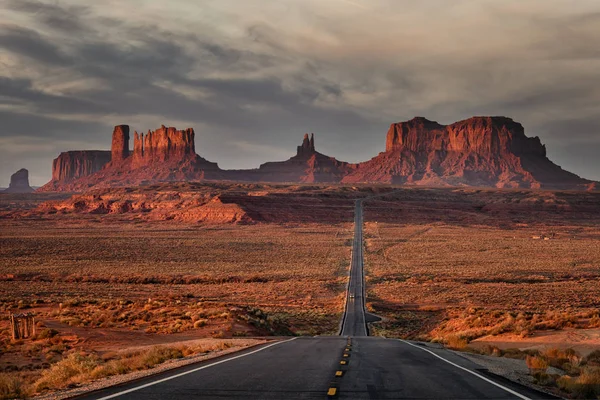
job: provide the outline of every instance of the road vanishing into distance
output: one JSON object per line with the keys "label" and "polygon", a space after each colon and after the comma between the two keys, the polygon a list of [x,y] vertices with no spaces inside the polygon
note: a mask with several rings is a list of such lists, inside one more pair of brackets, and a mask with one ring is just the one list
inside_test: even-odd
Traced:
{"label": "road vanishing into distance", "polygon": [[175,369],[78,397],[82,399],[252,399],[325,399],[329,398],[352,399],[532,399],[553,398],[491,374],[456,353],[429,344],[377,337],[369,337],[367,323],[378,318],[366,313],[363,263],[362,210],[363,200],[357,200],[355,207],[355,226],[351,266],[346,305],[339,336],[323,337],[296,337],[263,345],[218,358]]}

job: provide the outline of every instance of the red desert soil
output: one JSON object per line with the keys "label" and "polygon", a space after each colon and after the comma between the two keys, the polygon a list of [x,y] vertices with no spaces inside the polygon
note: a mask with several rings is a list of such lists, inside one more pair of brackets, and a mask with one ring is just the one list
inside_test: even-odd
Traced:
{"label": "red desert soil", "polygon": [[[600,193],[588,192],[434,188],[404,188],[395,186],[289,185],[191,182],[93,190],[83,194],[0,195],[0,298],[3,371],[14,371],[35,382],[41,370],[79,351],[101,354],[128,344],[134,346],[204,337],[226,338],[299,334],[335,334],[341,314],[352,239],[353,199],[379,195],[365,203],[365,251],[369,308],[387,319],[373,328],[376,334],[443,341],[458,337],[475,345],[484,339],[508,342],[519,336],[527,347],[543,336],[554,342],[548,330],[591,337],[590,346],[600,325]],[[8,337],[6,314],[17,311],[35,311],[41,337],[36,341],[11,341]]]}

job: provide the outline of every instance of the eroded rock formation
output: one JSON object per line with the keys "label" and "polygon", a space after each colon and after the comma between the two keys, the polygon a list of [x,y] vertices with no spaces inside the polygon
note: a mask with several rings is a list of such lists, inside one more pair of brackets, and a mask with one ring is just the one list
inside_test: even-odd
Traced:
{"label": "eroded rock formation", "polygon": [[34,191],[34,189],[30,187],[29,182],[29,173],[27,169],[21,169],[11,175],[9,187],[3,192],[10,193],[30,193]]}
{"label": "eroded rock formation", "polygon": [[297,147],[297,156],[301,157],[304,156],[310,156],[315,153],[316,153],[315,149],[314,138],[314,133],[311,133],[310,140],[307,132],[304,136],[302,145]]}
{"label": "eroded rock formation", "polygon": [[113,131],[111,151],[111,163],[117,163],[121,162],[129,157],[130,150],[129,149],[129,143],[130,139],[129,132],[129,125],[116,125]]}
{"label": "eroded rock formation", "polygon": [[359,164],[356,170],[344,178],[342,182],[382,182],[406,184],[437,185],[457,185],[536,188],[544,187],[555,188],[574,188],[579,185],[582,189],[590,182],[564,170],[550,161],[546,156],[546,149],[537,137],[531,138],[526,136],[522,125],[507,117],[475,117],[446,126],[419,116],[409,121],[392,124],[387,134],[386,143],[386,151],[369,161]]}
{"label": "eroded rock formation", "polygon": [[179,161],[196,157],[195,146],[195,133],[193,129],[178,130],[173,127],[167,127],[163,126],[155,131],[150,131],[145,135],[141,133],[134,132],[134,143],[133,166],[136,168],[158,162],[165,162],[171,160]]}
{"label": "eroded rock formation", "polygon": [[133,154],[129,152],[129,127],[125,124],[114,128],[111,152],[64,152],[54,161],[53,180],[41,190],[80,191],[93,187],[121,186],[176,181],[221,180],[273,182],[302,182],[306,183],[329,182],[355,183],[362,182],[440,186],[489,186],[503,188],[536,188],[597,190],[597,184],[562,169],[546,157],[546,148],[537,137],[530,138],[526,136],[522,125],[507,117],[475,117],[448,125],[443,125],[419,116],[409,121],[391,124],[386,137],[386,151],[368,161],[356,164],[339,161],[316,151],[314,134],[305,134],[302,143],[296,150],[296,155],[285,161],[264,163],[258,169],[244,170],[221,170],[216,163],[209,162],[195,153],[195,131],[191,128],[183,130],[163,126],[146,134],[134,132]]}
{"label": "eroded rock formation", "polygon": [[339,182],[348,171],[352,168],[348,163],[336,160],[336,159],[320,153],[315,150],[314,134],[309,135],[305,133],[302,144],[303,145],[297,146],[297,155],[285,161],[263,163],[258,169],[249,170],[225,171],[227,179],[245,181],[278,182],[300,182],[307,183],[330,182]]}
{"label": "eroded rock formation", "polygon": [[67,191],[66,186],[75,180],[92,175],[100,170],[111,161],[111,151],[104,151],[86,150],[84,151],[70,151],[61,153],[53,162],[52,167],[52,180],[41,188],[40,191]]}
{"label": "eroded rock formation", "polygon": [[216,163],[209,162],[195,153],[194,130],[190,128],[183,130],[164,126],[145,135],[134,132],[134,149],[132,154],[129,149],[129,125],[117,125],[113,131],[111,151],[101,152],[91,151],[62,153],[54,162],[53,171],[53,179],[40,190],[45,191],[82,191],[92,187],[134,185],[156,182],[210,179],[223,179],[221,172]]}

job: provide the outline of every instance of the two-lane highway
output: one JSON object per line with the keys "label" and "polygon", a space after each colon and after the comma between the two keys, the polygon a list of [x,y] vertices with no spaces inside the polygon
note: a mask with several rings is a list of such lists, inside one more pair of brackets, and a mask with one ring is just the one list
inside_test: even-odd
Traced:
{"label": "two-lane highway", "polygon": [[365,318],[365,302],[364,273],[363,264],[364,260],[363,251],[363,233],[362,200],[355,201],[354,226],[354,234],[351,263],[348,288],[346,302],[346,308],[341,331],[341,336],[354,336],[359,337],[364,336],[368,336],[368,330]]}
{"label": "two-lane highway", "polygon": [[248,399],[282,399],[327,398],[328,393],[338,398],[351,399],[529,399],[553,398],[509,382],[502,382],[483,371],[475,364],[452,352],[406,341],[369,336],[366,321],[370,317],[365,311],[365,296],[363,262],[362,199],[355,203],[355,226],[351,267],[348,288],[346,310],[342,323],[341,336],[294,338],[250,349],[217,359],[202,362],[155,375],[133,382],[94,392],[80,398],[87,399]]}

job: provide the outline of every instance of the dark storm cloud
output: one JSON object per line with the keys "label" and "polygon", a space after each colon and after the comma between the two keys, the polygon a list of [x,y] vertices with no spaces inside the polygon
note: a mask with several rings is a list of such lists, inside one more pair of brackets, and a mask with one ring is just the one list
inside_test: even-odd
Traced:
{"label": "dark storm cloud", "polygon": [[85,134],[101,134],[105,136],[105,132],[112,131],[112,126],[102,122],[69,120],[54,118],[43,116],[24,113],[4,111],[0,110],[0,117],[3,127],[3,136],[28,137],[33,138],[40,137],[56,139],[86,141]]}
{"label": "dark storm cloud", "polygon": [[37,21],[53,29],[59,30],[71,34],[76,34],[87,30],[86,26],[79,20],[89,12],[88,7],[76,6],[62,7],[57,4],[48,4],[33,0],[10,0],[7,4],[7,8],[13,10],[33,15]]}
{"label": "dark storm cloud", "polygon": [[[592,65],[600,58],[599,38],[600,12],[560,13],[540,2],[478,3],[458,1],[451,8],[446,1],[427,1],[438,6],[421,8],[416,1],[399,10],[396,2],[348,2],[342,10],[337,2],[264,2],[260,13],[244,2],[208,1],[201,4],[179,0],[165,5],[134,0],[105,6],[68,0],[56,1],[10,0],[2,4],[6,23],[0,26],[0,55],[7,56],[0,64],[0,117],[6,126],[0,138],[16,138],[26,133],[29,137],[73,140],[102,136],[102,144],[110,142],[111,125],[136,121],[146,130],[158,121],[167,125],[179,121],[204,128],[198,138],[224,167],[254,166],[271,158],[268,152],[240,156],[229,144],[246,140],[259,149],[275,145],[292,152],[303,132],[316,132],[319,150],[352,162],[367,159],[383,149],[388,123],[422,115],[446,124],[475,115],[505,114],[524,124],[527,135],[538,135],[555,150],[548,152],[567,169],[581,165],[574,161],[575,139],[589,148],[600,146],[599,73]],[[445,14],[462,7],[470,24],[458,24]],[[437,30],[424,28],[434,22]],[[591,168],[578,171],[585,176]],[[48,161],[57,154],[45,154]],[[250,165],[237,165],[246,159]],[[588,176],[600,178],[600,172]]]}
{"label": "dark storm cloud", "polygon": [[69,61],[68,57],[60,51],[58,47],[51,42],[48,38],[43,36],[36,31],[26,28],[14,25],[0,25],[0,46],[17,54],[22,55],[44,64],[53,65],[66,65]]}
{"label": "dark storm cloud", "polygon": [[108,111],[108,107],[92,102],[80,97],[74,97],[63,95],[54,95],[33,89],[31,80],[27,79],[13,79],[0,77],[0,100],[6,104],[22,104],[31,106],[32,111],[47,113],[51,112],[65,114],[94,113],[104,113]]}

